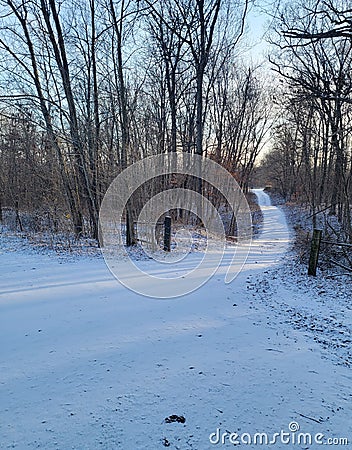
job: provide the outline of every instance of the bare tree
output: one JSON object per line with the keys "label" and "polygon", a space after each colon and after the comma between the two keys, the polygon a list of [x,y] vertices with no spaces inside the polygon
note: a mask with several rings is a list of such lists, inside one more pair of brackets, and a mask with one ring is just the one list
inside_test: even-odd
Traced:
{"label": "bare tree", "polygon": [[348,120],[351,105],[352,83],[349,69],[352,59],[351,38],[341,33],[326,35],[325,28],[332,19],[332,13],[337,14],[338,10],[329,2],[316,2],[312,5],[296,2],[283,12],[278,20],[279,36],[277,42],[279,49],[275,58],[271,58],[275,70],[287,83],[287,96],[296,110],[300,112],[302,118],[296,118],[294,122],[299,131],[304,173],[302,190],[310,201],[315,221],[315,212],[328,204],[331,214],[337,214],[339,220],[351,237],[350,180],[350,169],[351,153],[350,149],[351,131]]}

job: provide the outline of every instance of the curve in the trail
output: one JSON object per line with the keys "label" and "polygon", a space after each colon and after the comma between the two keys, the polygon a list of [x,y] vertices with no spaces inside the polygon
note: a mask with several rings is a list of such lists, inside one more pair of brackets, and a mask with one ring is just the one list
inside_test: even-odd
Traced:
{"label": "curve in the trail", "polygon": [[252,192],[256,195],[258,202],[259,206],[263,207],[264,206],[272,206],[271,200],[268,194],[264,192],[264,189],[252,189]]}
{"label": "curve in the trail", "polygon": [[291,240],[291,236],[284,213],[277,207],[272,205],[269,195],[263,191],[265,189],[253,189],[252,192],[256,195],[258,202],[263,214],[263,222],[260,235],[252,241],[251,250],[246,264],[255,263],[266,267],[276,263],[281,260],[287,250]]}
{"label": "curve in the trail", "polygon": [[[252,191],[256,196],[263,215],[263,221],[259,235],[253,238],[248,252],[248,245],[229,246],[226,250],[223,262],[217,272],[221,273],[225,270],[229,270],[225,277],[226,283],[231,282],[236,276],[264,270],[282,262],[291,241],[291,236],[284,213],[278,207],[271,205],[271,200],[268,194],[264,192],[264,189],[253,189]],[[236,256],[242,253],[249,254],[243,267],[235,261],[240,261],[243,257],[236,260]],[[233,252],[235,252],[235,257],[231,262]]]}

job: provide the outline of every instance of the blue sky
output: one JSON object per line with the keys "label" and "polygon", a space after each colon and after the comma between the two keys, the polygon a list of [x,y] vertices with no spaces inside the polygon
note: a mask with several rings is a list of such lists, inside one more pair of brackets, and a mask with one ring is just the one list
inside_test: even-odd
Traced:
{"label": "blue sky", "polygon": [[266,41],[266,36],[268,29],[270,26],[271,18],[269,14],[266,14],[262,7],[256,6],[258,7],[251,7],[247,17],[247,22],[246,33],[245,40],[249,43],[251,47],[248,52],[248,56],[252,58],[254,62],[262,62],[265,58],[265,54],[270,50],[270,45]]}

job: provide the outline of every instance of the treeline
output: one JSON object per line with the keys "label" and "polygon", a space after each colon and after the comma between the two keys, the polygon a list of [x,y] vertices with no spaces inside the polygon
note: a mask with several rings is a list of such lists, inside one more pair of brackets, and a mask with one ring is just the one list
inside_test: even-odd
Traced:
{"label": "treeline", "polygon": [[98,213],[103,196],[114,177],[129,165],[146,156],[167,152],[189,152],[212,158],[229,169],[245,189],[269,128],[270,106],[261,72],[240,62],[239,52],[249,0],[164,0],[156,3],[145,0],[83,0],[1,0],[0,39],[0,117],[1,125],[0,148],[0,207],[13,208],[20,219],[20,211],[44,211],[56,228],[62,220],[69,220],[76,235],[87,234],[96,239],[98,235]]}
{"label": "treeline", "polygon": [[321,213],[336,216],[347,240],[352,241],[351,205],[352,201],[352,75],[352,45],[351,4],[347,1],[293,1],[281,11],[276,23],[276,30],[272,36],[276,49],[271,59],[272,65],[279,78],[281,85],[276,96],[275,107],[281,113],[273,131],[273,149],[265,156],[262,167],[266,174],[266,178],[279,191],[286,200],[300,201],[307,204],[311,209],[312,226],[316,226]]}

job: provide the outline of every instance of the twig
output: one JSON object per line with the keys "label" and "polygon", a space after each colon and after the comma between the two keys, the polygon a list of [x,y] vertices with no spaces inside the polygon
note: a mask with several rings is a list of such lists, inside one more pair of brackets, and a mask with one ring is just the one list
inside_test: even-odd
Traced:
{"label": "twig", "polygon": [[349,273],[341,273],[343,274],[338,274],[330,275],[325,277],[326,279],[330,279],[340,276],[346,276],[351,274]]}
{"label": "twig", "polygon": [[320,424],[322,423],[322,420],[320,419],[316,419],[305,415],[297,412],[295,410],[295,413],[302,417],[310,420]]}
{"label": "twig", "polygon": [[352,248],[352,244],[342,243],[330,241],[328,241],[323,240],[320,242],[331,245],[335,245],[339,246]]}
{"label": "twig", "polygon": [[332,259],[329,260],[329,261],[334,264],[352,273],[352,268],[350,268]]}
{"label": "twig", "polygon": [[330,205],[326,207],[325,208],[314,213],[308,216],[307,215],[307,219],[308,219],[321,213],[325,211],[331,207],[333,205]]}

